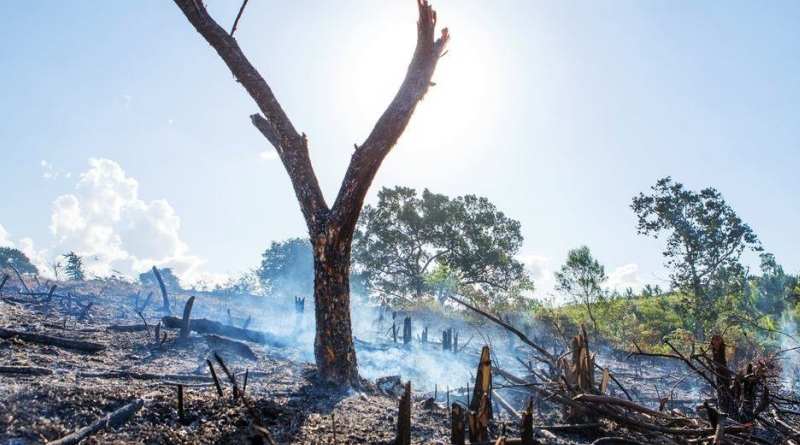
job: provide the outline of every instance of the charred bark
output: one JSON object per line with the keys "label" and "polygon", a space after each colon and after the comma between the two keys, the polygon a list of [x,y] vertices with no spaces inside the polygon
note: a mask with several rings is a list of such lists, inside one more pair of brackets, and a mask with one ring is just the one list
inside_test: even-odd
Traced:
{"label": "charred bark", "polygon": [[446,27],[437,39],[435,35],[437,15],[426,0],[418,0],[417,44],[405,78],[399,90],[362,145],[356,147],[333,206],[329,208],[325,201],[310,160],[306,135],[298,132],[275,97],[268,84],[243,53],[236,40],[210,16],[200,0],[174,0],[188,20],[215,50],[258,106],[260,113],[251,116],[252,123],[275,148],[289,176],[306,223],[314,252],[316,321],[315,354],[320,377],[335,384],[349,385],[356,382],[357,369],[350,324],[349,303],[349,269],[351,240],[367,192],[382,162],[404,131],[417,105],[432,84],[431,79],[449,38]]}
{"label": "charred bark", "polygon": [[358,376],[356,356],[352,338],[350,311],[349,275],[350,263],[350,240],[335,240],[321,235],[316,241],[314,247],[314,262],[315,278],[314,287],[316,330],[314,346],[315,350],[315,359],[319,374],[328,380],[336,382],[355,382]]}

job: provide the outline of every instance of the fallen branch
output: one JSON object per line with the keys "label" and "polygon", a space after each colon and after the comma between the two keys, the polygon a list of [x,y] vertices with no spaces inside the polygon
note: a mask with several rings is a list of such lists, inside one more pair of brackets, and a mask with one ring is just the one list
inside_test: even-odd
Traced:
{"label": "fallen branch", "polygon": [[[240,340],[250,341],[255,343],[268,345],[281,348],[287,346],[288,340],[279,337],[269,333],[241,328],[224,324],[206,319],[190,319],[190,329],[201,334],[215,334]],[[162,319],[165,327],[174,329],[181,328],[183,323],[182,319],[170,316],[167,316]]]}
{"label": "fallen branch", "polygon": [[531,340],[523,333],[509,324],[503,321],[499,318],[489,313],[479,309],[451,295],[449,298],[466,307],[480,314],[513,333],[525,343],[534,349],[547,360],[546,363],[555,369],[557,359],[548,351]]}
{"label": "fallen branch", "polygon": [[229,339],[213,334],[209,334],[204,336],[209,348],[222,352],[223,351],[229,351],[249,360],[256,361],[257,357],[250,347],[245,343]]}
{"label": "fallen branch", "polygon": [[26,292],[30,293],[31,292],[24,280],[21,274],[18,270],[18,269],[13,266],[13,264],[8,263],[7,265],[14,271],[22,285]]}
{"label": "fallen branch", "polygon": [[38,367],[18,366],[0,366],[0,374],[13,374],[34,375],[38,376],[45,375],[52,375],[53,373],[52,369]]}
{"label": "fallen branch", "polygon": [[119,426],[123,424],[137,412],[140,410],[144,403],[143,399],[137,399],[112,412],[106,416],[97,420],[91,424],[83,428],[60,439],[47,443],[50,445],[68,445],[77,444],[84,439],[106,428]]}
{"label": "fallen branch", "polygon": [[135,325],[111,325],[106,328],[107,330],[115,332],[135,332],[148,331],[149,327],[144,324],[137,324]]}
{"label": "fallen branch", "polygon": [[16,337],[23,341],[55,346],[67,349],[71,349],[86,352],[97,352],[105,349],[106,345],[80,340],[75,340],[59,337],[12,330],[4,328],[0,328],[0,338],[11,338]]}

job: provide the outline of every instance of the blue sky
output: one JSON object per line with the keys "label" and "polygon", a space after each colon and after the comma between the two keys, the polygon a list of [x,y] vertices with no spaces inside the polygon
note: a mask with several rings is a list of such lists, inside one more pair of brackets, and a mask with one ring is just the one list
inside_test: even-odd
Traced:
{"label": "blue sky", "polygon": [[[764,244],[791,272],[800,272],[800,252],[797,248],[800,124],[800,2],[613,1],[571,2],[435,0],[440,23],[450,27],[453,40],[435,75],[436,85],[422,103],[407,131],[378,174],[369,200],[380,186],[406,185],[452,195],[471,193],[485,196],[522,223],[526,241],[522,252],[543,288],[569,249],[586,243],[621,283],[664,283],[660,242],[636,236],[630,198],[667,174],[695,189],[714,185],[761,238]],[[97,272],[140,270],[150,263],[178,266],[191,278],[241,272],[258,264],[260,254],[270,241],[304,234],[305,229],[286,174],[266,142],[248,121],[256,107],[210,48],[170,2],[50,2],[0,3],[2,17],[0,131],[3,163],[0,242],[24,248],[42,262],[70,247],[89,253]],[[235,36],[268,81],[295,124],[310,137],[312,159],[327,198],[334,197],[354,144],[361,142],[398,87],[414,46],[416,11],[413,1],[251,1]],[[240,6],[238,1],[206,0],[211,13],[228,28]]]}

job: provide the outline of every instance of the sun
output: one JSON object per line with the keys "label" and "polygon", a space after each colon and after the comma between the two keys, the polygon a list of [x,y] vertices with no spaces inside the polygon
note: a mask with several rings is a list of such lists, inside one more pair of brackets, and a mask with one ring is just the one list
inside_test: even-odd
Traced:
{"label": "sun", "polygon": [[[480,28],[459,23],[459,28],[449,27],[451,37],[447,50],[438,63],[432,85],[423,101],[418,106],[408,128],[401,139],[403,158],[414,159],[424,152],[425,156],[451,156],[453,151],[491,118],[497,105],[498,87],[503,83],[494,78],[498,70],[491,35]],[[404,77],[416,43],[416,35],[412,26],[404,20],[385,23],[367,23],[355,31],[359,36],[370,35],[368,41],[360,40],[358,46],[347,49],[345,59],[357,62],[340,75],[342,92],[356,112],[355,125],[360,135],[366,135],[396,93]],[[430,150],[436,146],[435,154]]]}

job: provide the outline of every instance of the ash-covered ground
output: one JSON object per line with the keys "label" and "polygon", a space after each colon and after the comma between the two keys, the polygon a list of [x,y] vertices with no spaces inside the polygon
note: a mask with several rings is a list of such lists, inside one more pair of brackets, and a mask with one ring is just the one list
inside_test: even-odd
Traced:
{"label": "ash-covered ground", "polygon": [[[450,443],[449,414],[445,403],[466,400],[466,388],[472,389],[480,348],[487,343],[493,347],[493,365],[517,376],[530,377],[528,349],[495,327],[414,313],[414,340],[407,346],[392,341],[390,315],[354,305],[354,323],[360,368],[366,383],[360,388],[341,392],[317,382],[312,364],[313,312],[308,306],[303,316],[294,313],[290,302],[269,301],[256,297],[226,297],[198,295],[191,316],[272,333],[282,346],[245,342],[256,358],[197,333],[181,340],[177,329],[158,328],[162,334],[157,342],[154,333],[163,314],[158,296],[138,315],[144,296],[134,297],[130,289],[59,290],[66,298],[21,295],[7,290],[0,300],[0,328],[99,343],[105,347],[99,352],[86,352],[33,342],[13,336],[0,341],[0,443],[15,444],[44,443],[66,436],[132,401],[142,399],[143,407],[121,426],[102,430],[88,438],[84,443],[264,443],[257,426],[265,427],[277,443],[394,443],[397,423],[399,386],[394,376],[413,382],[412,427],[413,443]],[[654,359],[634,361],[608,349],[597,362],[615,370],[615,375],[638,401],[657,408],[660,398],[669,397],[671,407],[689,409],[701,398],[697,382],[680,368]],[[495,375],[495,390],[520,410],[531,393]],[[233,399],[232,385],[222,374],[214,356],[216,350],[242,387],[245,371],[248,376],[245,392],[249,405]],[[443,351],[437,337],[444,328],[456,326],[462,337],[458,353]],[[535,424],[543,425],[560,423],[560,409],[537,402]],[[513,435],[519,423],[498,406],[495,425]],[[225,392],[221,398],[211,380],[207,361],[214,362]],[[567,432],[556,434],[569,443],[590,443],[594,438]],[[184,419],[180,420],[177,408],[177,386],[180,382],[184,392]],[[189,295],[174,296],[172,312],[178,316]],[[122,333],[110,327],[140,325],[146,320],[148,329]],[[422,345],[418,333],[428,325],[430,340]],[[611,386],[611,395],[620,390]],[[403,325],[400,316],[394,322]]]}

